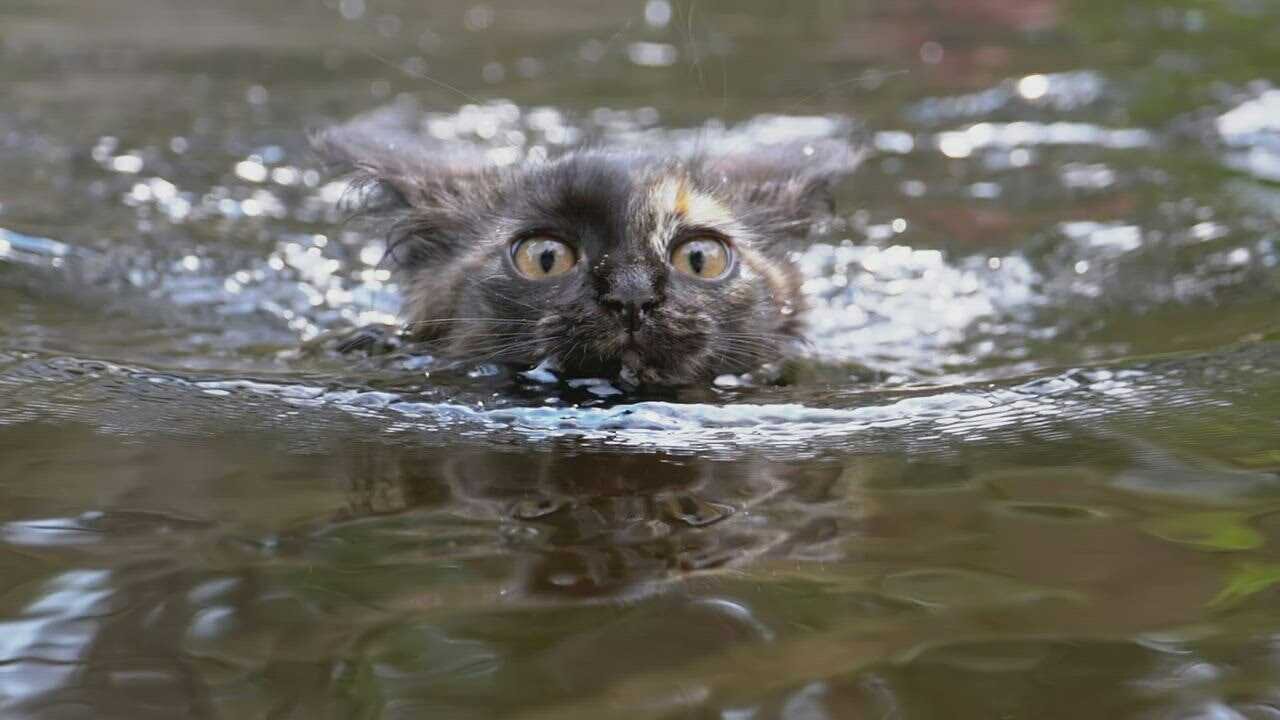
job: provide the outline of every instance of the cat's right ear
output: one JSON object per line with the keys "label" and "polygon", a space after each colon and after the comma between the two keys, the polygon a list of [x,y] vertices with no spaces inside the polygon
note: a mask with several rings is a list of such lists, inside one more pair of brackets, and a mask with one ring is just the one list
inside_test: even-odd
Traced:
{"label": "cat's right ear", "polygon": [[311,143],[331,172],[351,176],[354,186],[374,191],[380,202],[426,210],[449,206],[485,176],[490,165],[482,151],[459,144],[436,144],[401,129],[355,122],[311,133]]}
{"label": "cat's right ear", "polygon": [[387,236],[387,260],[400,269],[417,267],[454,252],[460,224],[477,203],[485,202],[487,194],[482,188],[491,175],[491,167],[481,150],[454,144],[437,144],[400,128],[360,120],[311,133],[311,143],[331,174],[349,177],[350,189],[341,202],[352,216],[374,221]]}

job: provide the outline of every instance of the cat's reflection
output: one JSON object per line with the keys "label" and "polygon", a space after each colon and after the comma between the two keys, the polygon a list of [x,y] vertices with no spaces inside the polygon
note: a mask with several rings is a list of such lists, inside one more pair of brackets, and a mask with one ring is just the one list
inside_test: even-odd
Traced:
{"label": "cat's reflection", "polygon": [[741,565],[768,552],[784,549],[800,535],[812,539],[820,522],[789,523],[783,528],[756,510],[765,504],[798,502],[794,495],[834,481],[838,468],[825,471],[756,459],[716,461],[657,454],[581,452],[570,443],[537,454],[424,450],[369,456],[353,471],[348,514],[353,517],[435,510],[494,525],[494,543],[518,561],[510,592],[527,601],[611,601],[631,599],[657,591],[675,581]]}

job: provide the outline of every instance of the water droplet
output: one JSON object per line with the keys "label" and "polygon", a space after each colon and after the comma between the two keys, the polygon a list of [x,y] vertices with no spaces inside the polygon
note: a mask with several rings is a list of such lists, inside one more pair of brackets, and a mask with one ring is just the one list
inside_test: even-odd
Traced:
{"label": "water droplet", "polygon": [[937,42],[933,41],[927,41],[921,45],[919,53],[921,60],[927,64],[938,64],[943,60],[944,54],[943,46]]}
{"label": "water droplet", "polygon": [[478,4],[468,9],[464,16],[464,25],[466,29],[474,32],[483,30],[489,28],[493,23],[495,16],[494,10],[490,5],[484,4]]}
{"label": "water droplet", "polygon": [[339,4],[339,11],[343,18],[347,20],[355,20],[361,18],[365,14],[366,8],[365,0],[342,0]]}
{"label": "water droplet", "polygon": [[669,0],[649,0],[646,4],[644,10],[645,21],[650,27],[659,28],[667,26],[672,18],[672,8]]}
{"label": "water droplet", "polygon": [[1045,96],[1049,89],[1049,80],[1047,76],[1040,74],[1033,74],[1023,78],[1018,82],[1017,87],[1018,93],[1023,97],[1029,100],[1036,100]]}

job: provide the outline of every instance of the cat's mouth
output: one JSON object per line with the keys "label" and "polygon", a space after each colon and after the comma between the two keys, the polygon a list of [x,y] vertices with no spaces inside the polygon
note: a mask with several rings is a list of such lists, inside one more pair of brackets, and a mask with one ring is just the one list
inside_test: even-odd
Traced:
{"label": "cat's mouth", "polygon": [[705,356],[705,339],[697,332],[677,332],[654,323],[646,323],[635,329],[597,322],[598,318],[574,318],[557,315],[554,320],[542,320],[548,338],[547,347],[556,352],[553,359],[562,374],[572,377],[616,377],[626,382],[653,384],[681,384],[701,375]]}
{"label": "cat's mouth", "polygon": [[691,361],[702,353],[692,345],[681,357],[682,362],[671,362],[671,358],[659,352],[655,352],[652,339],[647,342],[643,333],[627,337],[596,353],[575,353],[569,356],[561,356],[554,359],[558,371],[567,377],[593,377],[616,378],[626,385],[679,385],[698,378],[697,363]]}
{"label": "cat's mouth", "polygon": [[637,372],[653,363],[646,356],[645,347],[640,333],[628,331],[620,333],[616,342],[615,356],[623,371]]}
{"label": "cat's mouth", "polygon": [[624,332],[612,338],[606,344],[596,345],[596,352],[575,353],[557,358],[561,370],[575,376],[615,377],[632,382],[643,381],[654,382],[661,378],[673,378],[681,373],[672,372],[676,369],[668,358],[655,351],[655,338],[645,332],[631,333]]}

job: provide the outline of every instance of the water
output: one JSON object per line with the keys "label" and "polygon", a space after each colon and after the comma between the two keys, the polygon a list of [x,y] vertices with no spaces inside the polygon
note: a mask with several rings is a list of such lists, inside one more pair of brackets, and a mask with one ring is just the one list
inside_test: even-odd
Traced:
{"label": "water", "polygon": [[[856,3],[670,2],[518,4],[347,0],[280,5],[242,1],[87,3],[54,0],[0,5],[0,714],[7,718],[335,717],[438,718],[1280,718],[1280,374],[1280,150],[1278,8],[1256,1]],[[366,112],[425,114],[424,132],[486,146],[498,161],[595,138],[614,142],[764,144],[781,138],[856,133],[871,151],[860,173],[840,189],[841,214],[816,243],[795,248],[814,309],[809,356],[782,369],[781,385],[746,376],[651,397],[408,356],[356,361],[324,352],[324,332],[393,317],[397,294],[370,241],[341,223],[340,192],[307,152],[304,131]]]}

